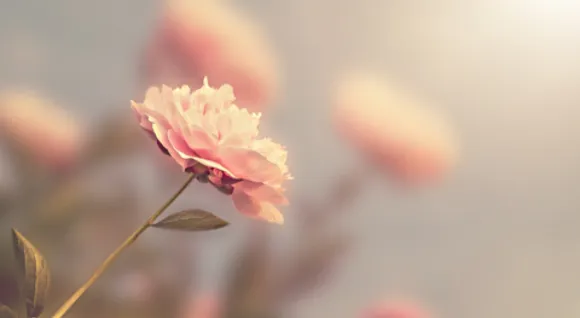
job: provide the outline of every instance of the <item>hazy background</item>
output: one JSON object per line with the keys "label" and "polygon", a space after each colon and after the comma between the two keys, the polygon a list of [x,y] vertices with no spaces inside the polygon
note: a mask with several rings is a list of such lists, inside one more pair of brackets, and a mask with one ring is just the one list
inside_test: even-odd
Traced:
{"label": "hazy background", "polygon": [[[580,1],[498,0],[475,1],[303,0],[282,1],[250,0],[240,1],[267,29],[285,67],[283,98],[268,112],[265,126],[290,150],[290,163],[295,179],[291,187],[291,197],[315,196],[318,190],[327,188],[339,170],[348,168],[355,158],[352,151],[338,140],[331,128],[328,98],[330,80],[345,67],[363,64],[396,77],[451,113],[462,141],[461,164],[450,179],[440,187],[417,192],[399,190],[376,178],[369,178],[368,190],[359,196],[344,220],[356,237],[356,244],[329,285],[296,305],[295,317],[356,317],[365,306],[394,294],[412,295],[429,304],[440,317],[458,318],[517,317],[575,317],[580,315],[580,247],[580,213],[580,142],[577,136],[580,132]],[[112,109],[129,108],[128,100],[142,95],[135,83],[138,55],[157,18],[160,2],[149,0],[0,0],[0,85],[23,85],[35,87],[57,97],[73,112],[91,123]],[[235,223],[230,230],[210,235],[202,253],[204,276],[201,283],[210,290],[217,282],[239,230],[234,221],[243,222],[230,205],[224,205],[226,216]],[[291,207],[286,210],[287,225],[281,229],[280,241],[289,240],[293,222]],[[197,196],[200,206],[211,207],[213,194]]]}

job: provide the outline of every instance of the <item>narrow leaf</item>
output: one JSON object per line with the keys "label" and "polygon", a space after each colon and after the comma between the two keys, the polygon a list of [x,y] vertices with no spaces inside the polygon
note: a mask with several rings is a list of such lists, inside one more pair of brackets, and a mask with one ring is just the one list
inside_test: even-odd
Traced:
{"label": "narrow leaf", "polygon": [[25,299],[26,308],[28,317],[39,317],[44,308],[50,283],[50,273],[45,259],[35,247],[20,233],[13,228],[13,247],[17,262],[22,278],[22,292]]}
{"label": "narrow leaf", "polygon": [[229,225],[229,223],[209,212],[198,209],[186,210],[170,215],[157,223],[153,224],[154,227],[166,229],[186,231],[203,231],[219,229]]}
{"label": "narrow leaf", "polygon": [[0,304],[0,318],[17,318],[17,313],[7,306],[2,304]]}

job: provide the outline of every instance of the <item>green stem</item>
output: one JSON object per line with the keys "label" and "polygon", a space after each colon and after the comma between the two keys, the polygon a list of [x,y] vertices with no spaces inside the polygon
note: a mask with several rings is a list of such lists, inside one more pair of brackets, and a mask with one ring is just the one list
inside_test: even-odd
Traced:
{"label": "green stem", "polygon": [[193,173],[175,194],[166,201],[166,203],[161,207],[140,227],[129,237],[112,253],[108,257],[85,283],[62,305],[52,317],[55,318],[62,318],[76,302],[95,282],[121,253],[126,248],[136,241],[141,234],[152,225],[159,216],[176,200],[196,177]]}

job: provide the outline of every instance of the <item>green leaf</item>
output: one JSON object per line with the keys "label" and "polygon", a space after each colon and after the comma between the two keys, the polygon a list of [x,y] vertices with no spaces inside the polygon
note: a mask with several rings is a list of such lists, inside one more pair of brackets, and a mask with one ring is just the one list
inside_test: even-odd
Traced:
{"label": "green leaf", "polygon": [[0,318],[16,318],[18,317],[15,311],[14,311],[6,305],[0,304]]}
{"label": "green leaf", "polygon": [[188,231],[203,231],[219,229],[229,225],[229,223],[209,212],[198,209],[188,210],[175,213],[152,225],[154,227],[165,229]]}
{"label": "green leaf", "polygon": [[12,228],[13,236],[13,245],[18,267],[20,271],[22,279],[22,292],[25,299],[26,308],[28,317],[39,317],[44,308],[50,283],[50,273],[45,259],[35,247],[20,233],[16,230]]}

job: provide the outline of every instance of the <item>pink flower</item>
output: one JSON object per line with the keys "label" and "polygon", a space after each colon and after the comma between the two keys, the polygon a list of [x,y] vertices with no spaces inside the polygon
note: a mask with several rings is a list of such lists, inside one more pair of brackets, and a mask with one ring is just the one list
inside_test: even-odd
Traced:
{"label": "pink flower", "polygon": [[86,143],[85,135],[78,122],[68,113],[57,105],[32,92],[23,90],[0,91],[0,137],[5,137],[9,142],[28,154],[38,163],[51,168],[62,168],[74,164],[79,160]]}
{"label": "pink flower", "polygon": [[363,313],[362,318],[430,318],[433,316],[425,309],[420,307],[416,304],[408,301],[392,301],[382,304],[380,304],[374,307]]}
{"label": "pink flower", "polygon": [[157,84],[164,83],[176,86],[186,84],[196,87],[202,84],[203,76],[208,76],[218,86],[227,83],[236,88],[237,101],[239,105],[253,111],[262,111],[268,103],[272,102],[277,94],[279,81],[277,60],[262,29],[230,3],[222,1],[167,0],[159,29],[147,49],[144,64],[145,72],[144,76],[149,84]]}
{"label": "pink flower", "polygon": [[147,273],[139,271],[136,271],[131,273],[126,274],[115,281],[114,284],[113,292],[122,302],[145,302],[153,299],[155,291],[155,283],[152,277]]}
{"label": "pink flower", "polygon": [[455,140],[449,126],[441,116],[428,108],[412,95],[389,82],[370,75],[359,74],[346,77],[339,84],[334,95],[334,122],[340,133],[350,142],[386,170],[403,181],[416,184],[439,180],[452,167],[456,159]]}
{"label": "pink flower", "polygon": [[185,318],[219,318],[220,316],[221,307],[218,301],[214,297],[208,296],[204,296],[199,298],[194,299],[194,301],[186,306],[184,314],[180,317]]}
{"label": "pink flower", "polygon": [[259,125],[261,114],[248,112],[233,103],[235,98],[232,87],[224,84],[218,90],[209,86],[206,78],[202,87],[193,93],[188,86],[184,86],[173,90],[166,86],[149,88],[143,103],[131,103],[143,129],[156,139],[161,149],[171,156],[184,170],[207,176],[207,180],[219,189],[231,195],[235,206],[241,212],[249,216],[277,223],[283,223],[282,213],[274,206],[287,204],[282,185],[284,181],[291,179],[286,163],[287,153],[283,147],[268,138],[259,138]]}

